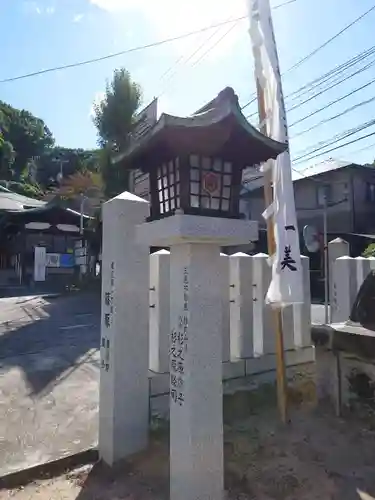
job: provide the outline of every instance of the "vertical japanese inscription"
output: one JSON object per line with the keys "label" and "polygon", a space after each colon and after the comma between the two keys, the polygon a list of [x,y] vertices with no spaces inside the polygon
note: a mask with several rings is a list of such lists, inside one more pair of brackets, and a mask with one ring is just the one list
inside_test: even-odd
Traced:
{"label": "vertical japanese inscription", "polygon": [[188,270],[185,266],[183,274],[183,309],[178,316],[177,325],[172,328],[170,340],[170,395],[173,402],[182,406],[185,399],[184,393],[185,379],[185,359],[188,348],[188,324],[189,302],[189,275]]}
{"label": "vertical japanese inscription", "polygon": [[[115,283],[115,263],[111,261],[110,272],[110,288],[104,292],[104,326],[108,329],[112,326],[113,320],[113,315],[114,309],[113,302]],[[103,334],[101,346],[104,351],[101,357],[101,368],[107,371],[109,370],[109,365],[110,359],[109,355],[110,351],[109,350],[110,342],[109,338],[104,335]]]}

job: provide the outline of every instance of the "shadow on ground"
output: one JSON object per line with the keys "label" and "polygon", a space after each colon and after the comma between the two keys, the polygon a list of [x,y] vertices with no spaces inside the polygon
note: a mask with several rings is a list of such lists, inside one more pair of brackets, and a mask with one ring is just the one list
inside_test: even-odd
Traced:
{"label": "shadow on ground", "polygon": [[[291,413],[291,422],[285,426],[280,423],[275,407],[275,390],[267,386],[266,392],[254,394],[243,392],[225,398],[224,406],[225,426],[224,440],[225,470],[225,487],[228,499],[287,500],[315,500],[320,499],[343,500],[374,500],[375,480],[373,457],[375,446],[375,433],[364,422],[354,418],[339,419],[326,409],[317,409],[312,402],[302,405],[297,400]],[[111,470],[100,463],[92,468],[71,474],[69,479],[81,487],[76,500],[125,498],[148,500],[168,499],[169,467],[168,430],[151,439],[149,450]]]}
{"label": "shadow on ground", "polygon": [[8,370],[16,367],[21,368],[30,391],[30,396],[37,396],[48,389],[57,379],[63,380],[73,370],[86,361],[85,355],[92,349],[99,348],[100,336],[100,294],[74,293],[59,297],[40,300],[35,306],[35,300],[26,297],[17,302],[17,314],[3,313],[0,322],[0,370]]}

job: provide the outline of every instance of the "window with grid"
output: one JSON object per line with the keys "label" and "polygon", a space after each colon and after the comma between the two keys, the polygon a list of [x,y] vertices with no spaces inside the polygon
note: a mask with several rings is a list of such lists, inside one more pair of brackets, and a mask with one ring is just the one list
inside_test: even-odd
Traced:
{"label": "window with grid", "polygon": [[202,208],[228,212],[230,208],[232,177],[232,163],[216,158],[200,157],[196,155],[190,155],[190,206],[193,208]]}
{"label": "window with grid", "polygon": [[176,159],[163,164],[158,170],[157,179],[158,193],[160,213],[162,215],[172,212],[180,207],[180,182],[179,161],[177,157]]}

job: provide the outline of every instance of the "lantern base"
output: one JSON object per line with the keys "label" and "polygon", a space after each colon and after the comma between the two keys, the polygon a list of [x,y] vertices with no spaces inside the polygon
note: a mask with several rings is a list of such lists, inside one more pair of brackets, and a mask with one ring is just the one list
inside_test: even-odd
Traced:
{"label": "lantern base", "polygon": [[152,246],[162,247],[185,243],[190,243],[215,244],[221,246],[227,246],[244,244],[258,240],[258,221],[253,221],[211,217],[193,215],[177,214],[176,215],[162,219],[144,223],[137,226],[137,236],[138,242]]}

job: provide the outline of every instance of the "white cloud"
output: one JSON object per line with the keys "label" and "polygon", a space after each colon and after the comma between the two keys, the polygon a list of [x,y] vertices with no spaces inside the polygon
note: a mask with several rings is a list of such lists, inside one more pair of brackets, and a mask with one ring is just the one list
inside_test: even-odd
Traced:
{"label": "white cloud", "polygon": [[76,14],[73,18],[73,23],[78,23],[83,19],[84,15],[85,14]]}
{"label": "white cloud", "polygon": [[[175,0],[88,0],[93,4],[102,9],[116,14],[122,12],[131,10],[139,12],[152,24],[160,37],[167,38],[199,29],[216,23],[245,15],[246,11],[246,5],[245,0],[191,0],[187,1]],[[193,42],[195,37],[188,37],[185,41],[174,44],[178,51],[185,52],[187,47]],[[233,45],[234,35],[228,36],[220,44],[221,48],[225,45]],[[227,29],[223,27],[223,32]],[[211,32],[206,33],[208,36]]]}

